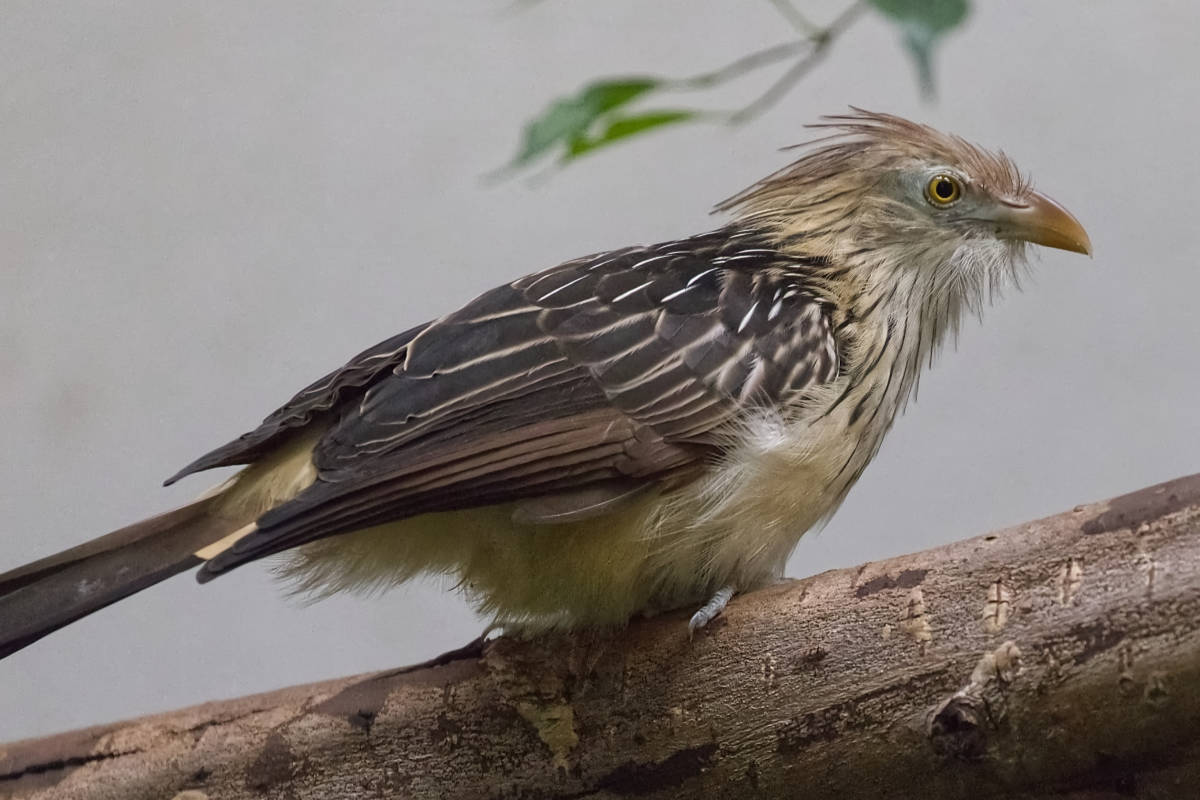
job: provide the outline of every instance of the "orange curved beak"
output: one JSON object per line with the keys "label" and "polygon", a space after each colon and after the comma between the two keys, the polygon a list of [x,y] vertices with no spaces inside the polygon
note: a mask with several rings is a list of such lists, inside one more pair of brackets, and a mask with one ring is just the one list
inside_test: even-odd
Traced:
{"label": "orange curved beak", "polygon": [[995,217],[998,237],[1020,240],[1044,246],[1092,255],[1092,246],[1087,233],[1079,221],[1062,206],[1050,198],[1037,192],[1031,192],[1019,202],[1002,201],[1002,205]]}

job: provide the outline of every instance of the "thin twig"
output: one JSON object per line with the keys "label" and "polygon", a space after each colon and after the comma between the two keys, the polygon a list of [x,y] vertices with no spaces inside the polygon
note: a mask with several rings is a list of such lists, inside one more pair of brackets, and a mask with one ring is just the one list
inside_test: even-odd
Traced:
{"label": "thin twig", "polygon": [[669,88],[680,90],[696,90],[707,89],[774,63],[792,58],[813,47],[813,43],[806,39],[773,46],[742,57],[719,69],[691,77],[671,80],[663,83]]}
{"label": "thin twig", "polygon": [[741,124],[765,112],[791,90],[795,84],[823,58],[832,42],[857,20],[864,8],[863,2],[856,2],[845,10],[819,35],[813,38],[811,50],[798,61],[760,96],[750,103],[729,116],[729,122],[736,124]]}
{"label": "thin twig", "polygon": [[798,31],[811,38],[816,38],[824,31],[821,27],[813,22],[805,15],[792,5],[789,0],[771,0],[771,2],[785,19]]}

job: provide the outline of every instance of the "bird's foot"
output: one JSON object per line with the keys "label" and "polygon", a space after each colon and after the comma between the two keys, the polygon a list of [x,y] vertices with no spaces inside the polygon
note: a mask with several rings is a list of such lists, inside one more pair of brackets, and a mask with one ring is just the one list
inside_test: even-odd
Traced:
{"label": "bird's foot", "polygon": [[704,627],[715,618],[719,616],[735,593],[734,587],[726,586],[715,592],[708,602],[693,614],[688,623],[689,638],[694,635],[697,630]]}

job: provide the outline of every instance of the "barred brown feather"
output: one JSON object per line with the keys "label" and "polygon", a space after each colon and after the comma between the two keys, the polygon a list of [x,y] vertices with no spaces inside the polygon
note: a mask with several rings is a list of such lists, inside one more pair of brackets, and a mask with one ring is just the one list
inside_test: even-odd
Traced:
{"label": "barred brown feather", "polygon": [[[804,285],[811,261],[787,257],[751,228],[729,228],[684,240],[603,253],[569,262],[489,292],[458,311],[426,326],[404,346],[404,361],[381,373],[348,402],[313,451],[318,478],[311,488],[259,518],[257,530],[206,564],[203,573],[211,576],[252,559],[316,539],[421,513],[489,505],[628,479],[666,481],[714,456],[727,425],[753,407],[785,405],[801,392],[837,374],[837,351],[825,307]],[[305,408],[343,385],[334,380],[299,399]],[[263,435],[253,431],[242,440],[254,442]]]}

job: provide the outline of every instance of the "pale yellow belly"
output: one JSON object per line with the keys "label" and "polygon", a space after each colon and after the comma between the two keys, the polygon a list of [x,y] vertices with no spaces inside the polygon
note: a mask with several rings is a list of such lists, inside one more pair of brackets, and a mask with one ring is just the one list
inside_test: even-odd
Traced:
{"label": "pale yellow belly", "polygon": [[621,625],[636,613],[702,605],[718,589],[729,585],[744,593],[777,579],[795,542],[821,516],[802,470],[792,473],[786,487],[771,481],[752,497],[706,516],[699,497],[712,488],[694,484],[666,497],[651,495],[623,510],[588,520],[559,525],[515,524],[509,506],[430,514],[315,542],[283,555],[281,571],[299,590],[319,596],[345,590],[362,592],[389,588],[423,572],[452,576],[481,612],[502,625],[541,629]]}
{"label": "pale yellow belly", "polygon": [[656,583],[651,567],[654,542],[644,535],[643,521],[658,500],[651,498],[624,510],[599,518],[562,525],[523,525],[512,522],[510,506],[503,506],[425,515],[313,543],[286,555],[281,571],[302,590],[323,594],[342,590],[361,591],[388,588],[425,571],[453,576],[481,612],[503,623],[545,628],[620,624],[652,603]]}
{"label": "pale yellow belly", "polygon": [[649,494],[628,507],[593,519],[558,525],[532,525],[513,522],[511,505],[425,515],[315,542],[285,554],[280,571],[302,592],[319,596],[344,590],[371,591],[392,587],[423,572],[452,576],[482,612],[501,624],[536,629],[620,625],[639,612],[701,605],[717,590],[729,585],[739,592],[750,591],[776,579],[799,538],[835,509],[858,470],[842,468],[868,458],[875,448],[845,435],[844,410],[816,418],[786,420],[773,411],[747,423],[738,442],[704,475],[666,495]]}

